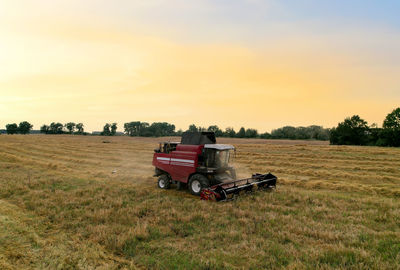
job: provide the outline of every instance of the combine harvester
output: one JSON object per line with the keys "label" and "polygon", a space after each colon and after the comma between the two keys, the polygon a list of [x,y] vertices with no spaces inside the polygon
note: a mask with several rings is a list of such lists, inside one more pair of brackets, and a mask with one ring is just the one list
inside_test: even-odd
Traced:
{"label": "combine harvester", "polygon": [[214,132],[186,132],[182,135],[181,142],[168,142],[160,143],[159,148],[155,150],[152,163],[155,167],[155,174],[158,178],[158,188],[169,189],[171,184],[176,184],[179,190],[185,183],[192,194],[200,196],[201,199],[208,200],[223,201],[231,199],[242,192],[251,192],[255,187],[259,189],[270,189],[276,186],[277,177],[270,173],[266,174],[254,174],[249,178],[237,180],[235,169],[229,163],[235,148],[231,145],[221,144],[217,144]]}

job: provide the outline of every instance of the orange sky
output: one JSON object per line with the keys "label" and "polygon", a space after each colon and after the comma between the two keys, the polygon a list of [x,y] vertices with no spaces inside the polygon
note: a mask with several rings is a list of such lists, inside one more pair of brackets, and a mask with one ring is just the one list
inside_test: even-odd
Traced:
{"label": "orange sky", "polygon": [[[194,26],[157,23],[132,16],[122,17],[122,10],[102,12],[81,7],[78,1],[58,6],[46,1],[42,3],[30,1],[21,2],[5,1],[0,8],[0,129],[8,123],[27,120],[34,124],[34,129],[51,122],[84,122],[87,131],[101,130],[105,122],[118,122],[121,131],[124,122],[139,120],[148,122],[167,121],[185,130],[190,123],[203,126],[216,124],[223,128],[231,126],[237,129],[242,126],[256,128],[262,132],[286,125],[298,126],[315,124],[332,127],[349,115],[358,114],[369,122],[381,124],[385,116],[400,104],[399,76],[400,72],[399,59],[400,37],[397,28],[373,24],[363,28],[353,24],[347,27],[330,28],[326,32],[309,22],[295,23],[286,21],[268,25],[271,35],[260,30],[247,38],[247,24],[243,21],[243,28],[224,22],[220,27],[220,36],[216,35],[212,25],[205,24],[200,32],[192,31]],[[211,12],[212,4],[208,3],[198,21]],[[172,1],[187,11],[196,12],[179,1]],[[145,9],[157,8],[163,1],[154,1]],[[128,8],[140,8],[127,1],[121,1]],[[102,2],[88,1],[95,6]],[[308,30],[309,25],[317,28],[312,31]]]}

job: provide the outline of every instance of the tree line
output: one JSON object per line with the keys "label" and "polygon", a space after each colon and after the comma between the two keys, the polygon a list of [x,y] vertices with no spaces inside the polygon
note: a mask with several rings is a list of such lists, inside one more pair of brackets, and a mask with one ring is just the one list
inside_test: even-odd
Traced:
{"label": "tree line", "polygon": [[[288,126],[274,130],[270,133],[267,132],[263,133],[259,133],[257,129],[241,127],[237,132],[231,127],[227,127],[224,131],[216,125],[212,125],[208,127],[195,126],[195,124],[191,124],[186,131],[196,132],[207,131],[214,132],[217,137],[244,138],[282,139],[302,139],[329,140],[329,129],[324,129],[323,127],[314,125],[307,127],[294,127]],[[181,136],[184,131],[182,129],[175,131],[175,125],[164,122],[157,122],[150,124],[146,122],[135,121],[135,122],[124,123],[124,130],[127,135],[132,136],[157,137],[166,136]]]}
{"label": "tree line", "polygon": [[[208,127],[197,126],[191,123],[186,131],[198,132],[205,131],[210,131],[215,133],[217,137],[244,138],[282,139],[302,139],[329,140],[329,129],[325,129],[321,126],[295,127],[287,126],[274,130],[270,133],[259,133],[257,129],[241,127],[237,132],[231,127],[227,127],[224,131],[215,124]],[[165,122],[154,122],[150,124],[146,122],[137,121],[133,121],[124,124],[124,134],[131,136],[153,137],[174,136],[181,136],[184,131],[182,129],[176,130],[175,125]],[[40,127],[40,132],[46,134],[66,134],[89,135],[84,130],[84,123],[79,123],[69,122],[64,124],[57,122],[53,122],[49,125],[45,124]],[[29,134],[33,126],[29,122],[25,121],[19,124],[8,124],[5,131],[9,134]],[[106,123],[101,131],[97,135],[109,136],[113,136],[117,135],[117,123]]]}
{"label": "tree line", "polygon": [[18,126],[16,123],[8,124],[7,123],[6,128],[7,134],[26,134],[30,133],[30,132],[33,127],[29,122],[25,121],[21,122],[20,122]]}
{"label": "tree line", "polygon": [[45,125],[47,124],[42,125],[40,129],[40,132],[46,134],[70,134],[85,135],[88,134],[84,132],[84,125],[83,123],[79,123],[75,124],[74,122],[69,122],[65,124],[64,124],[57,122],[53,122],[49,125]]}
{"label": "tree line", "polygon": [[[331,144],[338,145],[364,145],[387,146],[400,146],[400,108],[397,108],[387,115],[383,122],[382,128],[378,128],[377,124],[368,125],[367,121],[356,115],[347,118],[342,122],[338,123],[337,127],[330,129],[315,125],[304,127],[299,127],[287,126],[272,130],[272,132],[259,133],[257,129],[241,127],[237,132],[231,127],[227,127],[224,131],[215,124],[208,127],[197,126],[191,123],[186,131],[198,132],[203,131],[213,131],[217,137],[244,138],[281,139],[304,140],[329,140]],[[184,131],[182,129],[176,130],[175,125],[165,122],[155,122],[150,124],[146,122],[137,121],[133,121],[124,124],[124,134],[131,136],[155,137],[172,136],[181,136]],[[67,134],[88,135],[84,130],[84,123],[79,123],[69,122],[64,124],[57,122],[53,122],[50,124],[41,126],[40,132],[46,134]],[[29,134],[33,126],[25,120],[18,125],[15,123],[5,125],[7,134]],[[106,123],[99,135],[108,136],[113,136],[117,135],[117,123]]]}
{"label": "tree line", "polygon": [[336,127],[330,130],[330,143],[336,145],[360,145],[383,146],[391,146],[400,147],[400,106],[387,115],[383,122],[382,128],[378,128],[377,124],[368,125],[367,121],[356,115],[347,118]]}

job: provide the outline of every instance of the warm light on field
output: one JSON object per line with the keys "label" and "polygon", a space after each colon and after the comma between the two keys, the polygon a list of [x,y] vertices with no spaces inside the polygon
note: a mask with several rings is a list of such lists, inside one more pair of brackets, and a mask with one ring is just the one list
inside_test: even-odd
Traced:
{"label": "warm light on field", "polygon": [[[56,0],[0,0],[0,269],[175,269],[400,269],[400,148],[400,1],[242,0]],[[177,146],[181,136],[189,141],[207,141],[206,145]],[[206,192],[211,199],[234,198],[223,203],[199,200]],[[212,134],[186,134],[190,132],[214,132],[217,143],[235,146],[207,145],[215,141]]]}
{"label": "warm light on field", "polygon": [[219,143],[230,143],[237,147],[236,163],[241,178],[256,172],[272,172],[280,178],[275,192],[258,192],[227,203],[202,202],[185,190],[162,190],[158,188],[151,163],[153,151],[160,139],[123,137],[35,135],[0,135],[0,141],[0,268],[64,268],[121,267],[134,268],[187,269],[201,267],[215,269],[265,268],[278,266],[295,269],[320,267],[326,269],[345,267],[377,269],[399,268],[399,236],[398,227],[400,203],[399,172],[400,152],[393,148],[342,146],[330,146],[323,142],[234,139],[220,139]]}

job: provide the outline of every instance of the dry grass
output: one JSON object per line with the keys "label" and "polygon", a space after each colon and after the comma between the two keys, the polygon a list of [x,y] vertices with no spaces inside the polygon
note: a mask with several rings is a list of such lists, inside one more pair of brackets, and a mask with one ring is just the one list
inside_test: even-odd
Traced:
{"label": "dry grass", "polygon": [[151,163],[152,151],[159,139],[119,137],[49,136],[36,135],[22,136],[1,135],[0,141],[0,269],[40,268],[79,269],[153,268],[158,269],[221,269],[300,268],[400,269],[400,149],[367,147],[332,146],[317,142],[279,141],[232,139],[222,139],[218,142],[234,144],[238,149],[236,162],[244,177],[253,172],[272,172],[279,177],[278,189],[272,193],[260,192],[226,203],[204,202],[184,191],[157,189]]}

